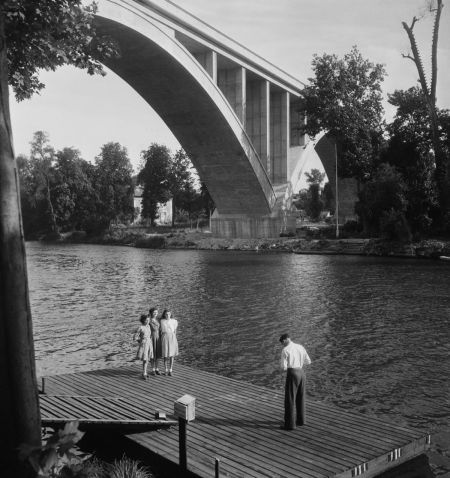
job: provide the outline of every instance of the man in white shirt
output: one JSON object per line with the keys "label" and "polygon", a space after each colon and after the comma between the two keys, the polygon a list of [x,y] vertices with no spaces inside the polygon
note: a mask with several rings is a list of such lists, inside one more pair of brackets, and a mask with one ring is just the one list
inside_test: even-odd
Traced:
{"label": "man in white shirt", "polygon": [[306,377],[303,369],[304,365],[309,365],[311,361],[304,347],[291,341],[289,334],[285,333],[279,339],[283,347],[281,354],[281,369],[286,372],[285,395],[285,403],[284,426],[280,427],[286,430],[292,430],[296,428],[296,425],[304,425],[306,421],[305,412],[305,403]]}

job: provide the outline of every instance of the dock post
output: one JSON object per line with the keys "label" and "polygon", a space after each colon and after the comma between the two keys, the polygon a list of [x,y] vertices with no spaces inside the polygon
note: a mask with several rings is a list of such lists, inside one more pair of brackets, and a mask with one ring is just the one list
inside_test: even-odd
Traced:
{"label": "dock post", "polygon": [[220,460],[217,458],[215,458],[215,478],[219,478],[220,476]]}
{"label": "dock post", "polygon": [[179,424],[179,465],[182,470],[185,471],[187,470],[187,448],[186,444],[187,426],[187,421],[179,416],[178,420]]}
{"label": "dock post", "polygon": [[42,385],[41,386],[41,390],[42,394],[45,394],[45,377],[42,377],[41,381]]}

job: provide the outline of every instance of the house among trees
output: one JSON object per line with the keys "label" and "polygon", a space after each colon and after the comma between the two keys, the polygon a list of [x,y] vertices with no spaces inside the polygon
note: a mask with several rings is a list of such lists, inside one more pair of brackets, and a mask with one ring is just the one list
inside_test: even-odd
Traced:
{"label": "house among trees", "polygon": [[[155,221],[157,225],[171,225],[172,221],[172,199],[169,199],[167,202],[158,204],[157,217]],[[143,221],[142,212],[142,205],[143,187],[136,185],[134,191],[134,196],[133,200],[134,204],[135,216],[134,222],[137,223]]]}

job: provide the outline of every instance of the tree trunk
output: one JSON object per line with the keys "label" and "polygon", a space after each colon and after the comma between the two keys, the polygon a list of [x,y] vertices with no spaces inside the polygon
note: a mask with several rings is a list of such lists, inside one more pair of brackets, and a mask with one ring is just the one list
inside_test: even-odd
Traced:
{"label": "tree trunk", "polygon": [[51,200],[50,183],[48,176],[47,175],[45,179],[46,181],[46,196],[48,212],[50,217],[51,225],[52,232],[55,234],[59,234],[59,230],[56,219],[56,215],[54,211],[53,205]]}
{"label": "tree trunk", "polygon": [[171,227],[174,228],[175,226],[175,216],[176,212],[175,203],[175,196],[173,196],[172,199],[172,218]]}
{"label": "tree trunk", "polygon": [[28,465],[19,461],[17,447],[23,443],[39,446],[41,442],[41,428],[36,378],[31,314],[29,300],[24,237],[21,216],[17,169],[13,152],[8,89],[8,72],[3,13],[0,8],[0,267],[0,382],[1,386],[0,401],[0,475],[28,477],[36,475]]}

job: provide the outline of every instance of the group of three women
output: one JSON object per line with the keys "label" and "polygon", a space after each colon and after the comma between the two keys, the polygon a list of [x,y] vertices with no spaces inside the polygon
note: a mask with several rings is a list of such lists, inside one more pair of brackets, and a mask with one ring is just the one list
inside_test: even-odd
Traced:
{"label": "group of three women", "polygon": [[[140,318],[141,324],[134,335],[134,340],[138,342],[138,347],[136,359],[142,360],[143,367],[142,376],[144,380],[147,380],[147,370],[149,361],[152,368],[150,375],[173,375],[173,367],[174,357],[178,355],[178,344],[176,334],[178,326],[178,321],[172,318],[169,310],[165,309],[161,317],[158,319],[158,310],[155,308],[151,308],[148,315],[143,314]],[[164,371],[159,372],[158,363],[159,358],[164,360]]]}

